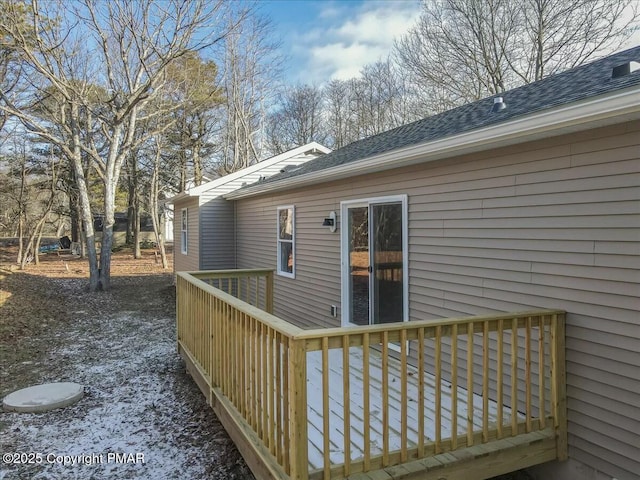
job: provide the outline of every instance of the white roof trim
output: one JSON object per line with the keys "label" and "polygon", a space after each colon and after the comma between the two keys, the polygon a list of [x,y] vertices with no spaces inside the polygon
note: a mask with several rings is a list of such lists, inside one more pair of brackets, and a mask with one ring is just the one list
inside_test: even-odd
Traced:
{"label": "white roof trim", "polygon": [[326,154],[332,152],[330,149],[316,142],[311,142],[307,144],[290,150],[275,156],[268,158],[257,163],[227,175],[223,176],[201,185],[187,190],[169,199],[168,202],[172,203],[178,200],[191,197],[198,197],[203,193],[227,184],[235,180],[238,180],[250,174],[258,172],[263,169],[277,164],[288,159],[307,152],[317,151]]}
{"label": "white roof trim", "polygon": [[288,189],[370,173],[407,166],[514,144],[634,119],[640,119],[640,87],[634,86],[627,89],[565,105],[475,130],[386,152],[349,163],[276,181],[253,185],[224,195],[226,199],[238,199],[275,191]]}

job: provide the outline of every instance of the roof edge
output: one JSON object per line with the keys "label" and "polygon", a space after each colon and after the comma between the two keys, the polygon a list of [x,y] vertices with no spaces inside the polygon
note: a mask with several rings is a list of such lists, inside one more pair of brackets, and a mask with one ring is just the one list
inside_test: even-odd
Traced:
{"label": "roof edge", "polygon": [[202,193],[221,186],[267,167],[303,153],[313,151],[318,151],[324,154],[330,153],[331,149],[314,141],[307,144],[294,148],[282,153],[268,158],[237,171],[210,181],[206,183],[182,192],[168,199],[167,203],[173,203],[188,198],[197,198]]}
{"label": "roof edge", "polygon": [[640,118],[640,88],[637,85],[597,97],[593,97],[559,107],[520,117],[515,119],[436,140],[429,141],[367,157],[357,161],[268,183],[256,184],[225,194],[224,198],[232,200],[334,180],[427,162],[510,145],[527,141],[571,132],[612,123],[616,118],[632,115],[636,118]]}
{"label": "roof edge", "polygon": [[178,194],[165,200],[166,205],[167,204],[174,204],[183,200],[193,198],[198,198],[198,196],[194,196],[189,194],[186,192],[182,192]]}

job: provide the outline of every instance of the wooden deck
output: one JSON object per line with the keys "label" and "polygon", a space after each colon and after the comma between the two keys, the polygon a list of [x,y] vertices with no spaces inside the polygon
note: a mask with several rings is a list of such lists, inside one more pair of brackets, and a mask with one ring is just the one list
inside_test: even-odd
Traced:
{"label": "wooden deck", "polygon": [[564,361],[564,312],[545,311],[358,327],[304,330],[271,315],[273,292],[272,271],[242,271],[178,273],[178,348],[189,370],[257,478],[310,479],[483,479],[566,456],[566,427]]}
{"label": "wooden deck", "polygon": [[[380,350],[370,348],[369,361],[370,386],[369,390],[370,406],[369,444],[371,457],[383,455],[384,429],[382,411],[387,408],[389,451],[400,451],[402,444],[402,388],[399,381],[393,381],[401,378],[401,362],[393,357],[388,360],[389,389],[387,407],[381,397],[383,368]],[[322,354],[318,351],[307,354],[307,388],[308,408],[309,466],[311,471],[322,469],[324,461],[323,424]],[[330,460],[332,466],[344,464],[344,394],[342,368],[342,351],[331,350],[328,357],[330,374],[329,387],[329,440]],[[362,347],[350,347],[349,352],[349,363],[352,367],[349,372],[349,412],[352,420],[349,431],[351,463],[364,459],[364,403],[363,352]],[[474,419],[474,429],[482,430],[482,417],[468,414],[469,396],[465,388],[457,387],[457,393],[453,395],[451,382],[440,380],[442,437],[447,438],[452,436],[451,425],[457,424],[457,435],[464,435],[469,417]],[[407,405],[407,448],[417,448],[419,435],[418,429],[420,413],[418,407],[419,372],[415,366],[407,366],[407,395],[410,400]],[[422,412],[425,442],[436,441],[436,377],[424,371],[422,382],[425,400]],[[495,401],[487,402],[489,423],[493,426],[498,424],[498,407]],[[472,410],[483,411],[483,396],[476,394],[471,394]],[[502,424],[511,423],[511,408],[502,406]],[[525,421],[525,416],[516,412],[519,424]],[[455,409],[458,421],[452,422],[452,413]],[[456,409],[451,408],[454,396],[457,404]]]}

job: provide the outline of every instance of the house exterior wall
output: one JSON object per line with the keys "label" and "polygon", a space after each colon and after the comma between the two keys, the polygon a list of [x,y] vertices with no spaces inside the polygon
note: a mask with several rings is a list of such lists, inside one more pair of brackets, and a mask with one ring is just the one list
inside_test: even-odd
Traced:
{"label": "house exterior wall", "polygon": [[[174,260],[174,271],[194,271],[199,270],[199,252],[200,248],[199,243],[199,211],[198,198],[194,197],[174,204]],[[188,217],[187,254],[182,253],[183,248],[182,243],[181,227],[182,223],[182,209],[188,208]]]}
{"label": "house exterior wall", "polygon": [[200,217],[200,238],[199,249],[200,261],[199,270],[230,269],[235,267],[235,242],[234,219],[234,204],[218,196],[210,197],[202,195],[200,199],[199,213]]}
{"label": "house exterior wall", "polygon": [[409,292],[410,320],[469,315],[534,308],[566,309],[567,313],[567,377],[570,456],[574,464],[582,464],[610,477],[625,479],[637,478],[640,466],[640,320],[640,122],[633,122],[413,167],[387,171],[286,192],[237,200],[237,268],[276,267],[276,208],[281,205],[296,205],[296,279],[275,276],[275,314],[304,327],[340,325],[340,319],[330,316],[330,305],[340,306],[340,235],[320,225],[330,211],[340,212],[340,201],[378,196],[407,194],[409,207]]}

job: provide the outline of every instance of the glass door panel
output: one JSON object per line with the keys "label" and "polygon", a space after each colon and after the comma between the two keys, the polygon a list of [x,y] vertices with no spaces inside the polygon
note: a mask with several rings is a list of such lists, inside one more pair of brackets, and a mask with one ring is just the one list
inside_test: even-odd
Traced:
{"label": "glass door panel", "polygon": [[396,203],[372,204],[370,208],[371,227],[370,231],[373,269],[371,282],[372,286],[371,300],[372,324],[402,322],[404,318],[403,283],[403,209],[401,201]]}
{"label": "glass door panel", "polygon": [[370,316],[370,262],[369,239],[369,210],[368,206],[348,208],[348,257],[350,322],[359,325],[368,325]]}

